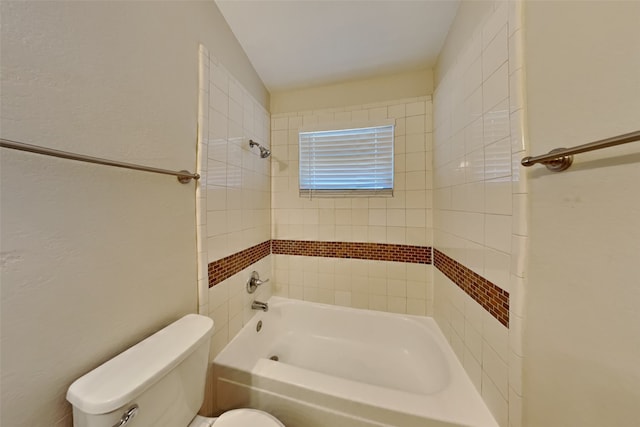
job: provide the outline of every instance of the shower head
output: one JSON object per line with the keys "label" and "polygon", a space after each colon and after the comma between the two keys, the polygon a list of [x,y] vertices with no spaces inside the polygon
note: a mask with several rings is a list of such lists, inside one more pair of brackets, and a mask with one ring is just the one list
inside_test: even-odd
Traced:
{"label": "shower head", "polygon": [[271,153],[270,150],[265,147],[261,146],[259,143],[255,142],[252,140],[250,140],[249,143],[250,147],[252,147],[256,146],[259,148],[260,152],[260,156],[261,158],[265,158],[269,157]]}

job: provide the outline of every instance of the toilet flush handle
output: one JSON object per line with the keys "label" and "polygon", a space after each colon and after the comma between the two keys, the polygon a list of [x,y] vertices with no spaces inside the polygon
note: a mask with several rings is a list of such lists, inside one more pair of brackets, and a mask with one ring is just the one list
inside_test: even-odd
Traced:
{"label": "toilet flush handle", "polygon": [[117,423],[112,427],[122,427],[128,424],[131,419],[135,417],[139,410],[139,408],[137,404],[135,404],[125,411],[118,423]]}

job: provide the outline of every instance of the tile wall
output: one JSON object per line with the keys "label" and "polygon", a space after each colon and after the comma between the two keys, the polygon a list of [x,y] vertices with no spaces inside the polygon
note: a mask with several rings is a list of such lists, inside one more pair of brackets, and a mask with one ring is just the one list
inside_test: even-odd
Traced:
{"label": "tile wall", "polygon": [[436,269],[447,277],[452,281],[470,297],[479,304],[505,327],[509,328],[509,293],[505,290],[497,286],[462,264],[447,256],[434,248],[434,265]]}
{"label": "tile wall", "polygon": [[[214,318],[215,328],[210,355],[212,359],[255,313],[249,307],[253,299],[269,299],[272,285],[267,284],[251,295],[245,292],[245,284],[252,270],[258,271],[263,278],[271,277],[271,251],[250,250],[260,244],[270,246],[271,198],[270,159],[261,159],[258,150],[249,148],[249,138],[269,147],[270,129],[269,114],[205,47],[200,46],[200,95],[198,141],[198,173],[202,174],[197,187],[198,267],[199,312]],[[210,283],[210,277],[216,267],[224,266],[224,279]]]}
{"label": "tile wall", "polygon": [[434,270],[434,315],[483,398],[502,427],[521,425],[522,306],[527,228],[526,205],[527,191],[518,160],[524,155],[521,3],[516,1],[506,2],[493,2],[491,13],[457,54],[453,65],[445,70],[434,96],[434,247],[448,257],[509,294],[508,321],[500,323],[456,283],[440,271]]}
{"label": "tile wall", "polygon": [[[276,240],[304,240],[308,241],[382,243],[417,246],[432,246],[432,182],[431,178],[432,128],[432,97],[417,97],[373,104],[307,111],[274,114],[271,121],[272,163],[272,238]],[[287,297],[340,305],[394,312],[424,315],[431,312],[432,291],[431,282],[431,265],[373,260],[273,254],[275,294]],[[395,188],[393,197],[315,198],[300,198],[298,184],[298,131],[302,127],[333,123],[339,125],[395,118]]]}

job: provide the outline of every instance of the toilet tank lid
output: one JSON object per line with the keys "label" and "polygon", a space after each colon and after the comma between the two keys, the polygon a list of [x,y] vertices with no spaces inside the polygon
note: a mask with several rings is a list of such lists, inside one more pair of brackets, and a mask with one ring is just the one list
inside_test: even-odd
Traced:
{"label": "toilet tank lid", "polygon": [[115,410],[133,400],[180,363],[205,341],[210,338],[213,328],[213,320],[207,317],[195,314],[188,314],[113,358],[75,381],[68,389],[67,400],[80,411],[90,414],[103,414]]}

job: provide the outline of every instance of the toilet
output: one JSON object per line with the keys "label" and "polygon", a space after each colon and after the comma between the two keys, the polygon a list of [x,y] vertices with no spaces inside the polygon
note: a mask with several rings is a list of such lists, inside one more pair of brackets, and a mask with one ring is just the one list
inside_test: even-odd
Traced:
{"label": "toilet", "polygon": [[236,409],[228,411],[216,418],[209,418],[196,415],[203,402],[211,336],[213,332],[213,321],[205,316],[189,314],[116,356],[75,381],[68,389],[67,399],[73,406],[73,427],[285,427],[280,421],[268,413],[254,409]]}

